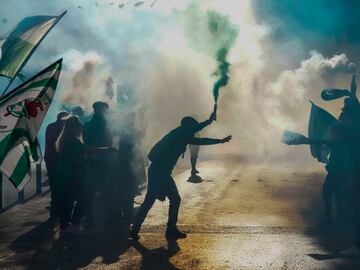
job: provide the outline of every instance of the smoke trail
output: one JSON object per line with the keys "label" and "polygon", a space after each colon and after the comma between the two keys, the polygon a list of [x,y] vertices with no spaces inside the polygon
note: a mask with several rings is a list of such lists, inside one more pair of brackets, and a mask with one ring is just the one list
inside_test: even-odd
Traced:
{"label": "smoke trail", "polygon": [[230,65],[227,59],[228,54],[234,43],[238,35],[238,30],[236,26],[231,23],[229,19],[225,16],[213,11],[210,11],[207,13],[208,17],[208,26],[216,45],[217,43],[219,47],[216,52],[217,69],[214,75],[218,77],[213,86],[213,94],[216,104],[218,99],[220,88],[225,87],[228,83],[230,78],[229,75],[229,69]]}
{"label": "smoke trail", "polygon": [[219,93],[219,91],[221,87],[225,87],[227,85],[230,78],[228,73],[230,65],[227,61],[228,50],[227,48],[223,48],[218,51],[217,56],[217,62],[218,64],[217,71],[213,74],[219,77],[217,81],[214,84],[213,89],[213,93],[215,101],[216,104],[218,99]]}

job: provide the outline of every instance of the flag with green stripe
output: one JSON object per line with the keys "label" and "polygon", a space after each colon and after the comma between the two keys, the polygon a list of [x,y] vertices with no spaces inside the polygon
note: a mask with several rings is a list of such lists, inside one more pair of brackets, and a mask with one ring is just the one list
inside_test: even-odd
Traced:
{"label": "flag with green stripe", "polygon": [[24,18],[9,35],[1,46],[0,75],[13,79],[28,60],[37,47],[46,35],[65,13],[59,16],[33,16]]}
{"label": "flag with green stripe", "polygon": [[0,99],[0,169],[9,179],[18,190],[21,190],[31,178],[31,169],[34,163],[39,160],[37,137],[38,131],[53,99],[61,71],[62,59],[60,59]]}

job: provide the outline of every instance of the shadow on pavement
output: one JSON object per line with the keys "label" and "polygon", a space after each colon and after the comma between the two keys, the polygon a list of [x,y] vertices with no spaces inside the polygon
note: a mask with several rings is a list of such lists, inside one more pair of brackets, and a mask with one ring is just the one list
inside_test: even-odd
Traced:
{"label": "shadow on pavement", "polygon": [[168,240],[168,245],[166,250],[164,247],[157,248],[152,250],[145,247],[137,241],[133,243],[134,248],[141,254],[142,258],[141,267],[140,269],[144,270],[161,269],[172,270],[176,270],[181,269],[176,267],[170,263],[170,258],[180,251],[180,248],[175,240]]}
{"label": "shadow on pavement", "polygon": [[119,262],[120,256],[133,246],[142,256],[141,267],[135,263],[134,267],[142,269],[178,269],[170,263],[169,259],[181,250],[176,241],[168,241],[167,248],[163,247],[152,249],[148,249],[138,242],[133,242],[128,239],[128,226],[121,223],[115,224],[98,226],[92,229],[85,230],[81,235],[71,236],[60,236],[58,230],[53,222],[46,221],[20,236],[8,246],[13,253],[0,264],[0,268],[4,268],[39,269],[77,269],[91,265],[102,267]]}
{"label": "shadow on pavement", "polygon": [[310,207],[302,209],[301,215],[305,223],[309,224],[305,232],[309,236],[316,241],[317,245],[325,252],[321,253],[310,253],[307,255],[315,260],[320,261],[333,260],[332,265],[334,267],[329,269],[360,269],[360,258],[355,257],[343,256],[340,252],[351,247],[355,244],[355,234],[354,229],[350,221],[342,221],[336,220],[331,224],[324,223],[324,211],[321,196],[321,185],[325,176],[320,173],[313,173],[308,176],[309,180],[315,180],[314,182],[318,183],[317,190],[314,196],[308,198]]}
{"label": "shadow on pavement", "polygon": [[97,230],[97,228],[85,231],[82,235],[66,236],[60,236],[51,222],[47,221],[29,231],[17,238],[14,242],[10,244],[9,249],[15,252],[11,257],[7,258],[12,267],[14,262],[18,266],[27,269],[76,269],[87,266],[95,261],[104,264],[111,264],[117,262],[119,258],[131,245],[128,239],[128,231],[124,224],[113,224],[108,226],[104,226]]}

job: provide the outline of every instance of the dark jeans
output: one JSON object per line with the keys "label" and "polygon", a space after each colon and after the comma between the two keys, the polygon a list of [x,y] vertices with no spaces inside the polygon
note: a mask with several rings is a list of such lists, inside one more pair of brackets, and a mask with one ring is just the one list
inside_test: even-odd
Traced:
{"label": "dark jeans", "polygon": [[85,181],[86,185],[86,204],[85,209],[86,215],[91,221],[93,218],[93,211],[95,194],[99,191],[103,191],[105,182],[107,180],[106,169],[102,166],[97,166],[99,165],[95,163],[91,163],[87,165]]}
{"label": "dark jeans", "polygon": [[123,215],[123,220],[125,223],[126,224],[130,225],[132,221],[133,211],[134,193],[135,192],[129,192],[129,194],[121,194],[119,199],[120,199],[120,209]]}
{"label": "dark jeans", "polygon": [[93,159],[87,165],[85,177],[86,191],[86,204],[85,209],[86,215],[91,221],[93,218],[93,213],[95,194],[100,191],[101,193],[102,201],[104,204],[106,214],[108,214],[114,206],[110,204],[110,210],[108,207],[108,202],[111,197],[112,192],[111,179],[112,167],[108,164],[112,162],[111,157],[106,156],[102,155],[101,157]]}
{"label": "dark jeans", "polygon": [[[155,168],[150,165],[148,174],[149,180],[149,185],[147,194],[144,201],[140,207],[136,217],[133,224],[133,231],[140,231],[141,226],[145,219],[148,212],[151,208],[158,197],[158,192],[163,192],[168,199],[170,203],[169,208],[168,221],[167,223],[168,227],[175,227],[177,223],[179,210],[181,199],[179,194],[175,183],[170,173],[171,172],[162,172],[161,169]],[[158,186],[160,182],[161,186]]]}
{"label": "dark jeans", "polygon": [[331,220],[332,218],[333,199],[335,198],[338,216],[344,218],[346,210],[346,206],[345,193],[347,177],[346,175],[337,174],[329,173],[326,177],[323,186],[322,193],[322,197],[325,209],[325,214],[327,219]]}
{"label": "dark jeans", "polygon": [[106,216],[108,220],[116,220],[122,217],[122,219],[126,224],[130,224],[132,220],[133,205],[134,197],[134,184],[129,182],[121,181],[124,179],[117,179],[115,178],[107,182],[104,186],[102,190],[102,200],[105,210]]}
{"label": "dark jeans", "polygon": [[55,160],[47,160],[45,161],[47,170],[48,178],[50,189],[51,202],[50,203],[50,216],[53,217],[57,216],[57,214],[55,210],[55,206],[53,196],[54,192],[53,188],[54,184],[54,178],[56,170],[57,165],[57,161]]}
{"label": "dark jeans", "polygon": [[348,189],[351,206],[353,217],[353,221],[355,226],[356,234],[356,245],[360,250],[360,176],[356,175],[350,179],[351,184],[350,185]]}
{"label": "dark jeans", "polygon": [[84,191],[80,183],[72,182],[67,184],[66,184],[64,192],[62,195],[62,198],[58,211],[60,219],[60,228],[65,229],[68,227],[70,222],[75,225],[79,225],[84,211]]}
{"label": "dark jeans", "polygon": [[85,201],[85,208],[84,210],[86,217],[90,219],[91,221],[93,218],[93,214],[94,198],[97,191],[96,187],[93,185],[88,183],[86,187],[85,194],[86,194]]}

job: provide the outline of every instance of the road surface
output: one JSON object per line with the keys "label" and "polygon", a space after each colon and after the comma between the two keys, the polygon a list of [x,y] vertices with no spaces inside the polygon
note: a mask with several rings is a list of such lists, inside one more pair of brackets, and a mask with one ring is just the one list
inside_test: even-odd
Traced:
{"label": "road surface", "polygon": [[[85,236],[72,239],[59,238],[59,230],[47,222],[47,213],[48,195],[39,197],[23,205],[18,205],[0,215],[0,269],[192,269],[349,269],[360,269],[360,259],[340,256],[338,251],[351,246],[354,236],[350,229],[346,230],[341,225],[325,226],[320,224],[322,217],[322,207],[320,197],[321,186],[324,176],[320,166],[311,168],[299,168],[292,165],[277,165],[261,162],[252,162],[237,158],[218,160],[209,160],[201,162],[199,168],[204,181],[197,184],[188,183],[189,168],[176,169],[175,176],[182,198],[182,203],[180,211],[179,227],[188,233],[188,238],[174,242],[167,242],[164,235],[168,203],[156,202],[147,219],[141,232],[141,240],[137,243],[128,241],[121,224],[103,224],[100,216],[96,228],[85,230]],[[144,198],[139,196],[136,200],[139,202]]]}

